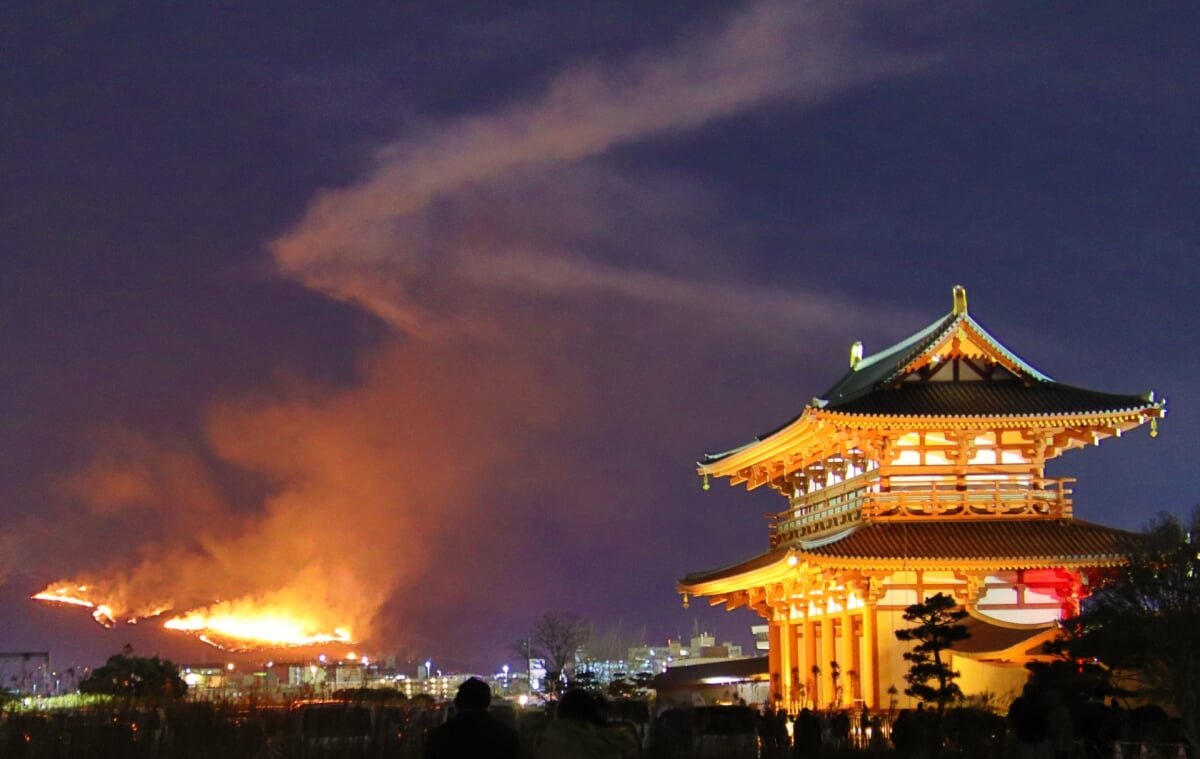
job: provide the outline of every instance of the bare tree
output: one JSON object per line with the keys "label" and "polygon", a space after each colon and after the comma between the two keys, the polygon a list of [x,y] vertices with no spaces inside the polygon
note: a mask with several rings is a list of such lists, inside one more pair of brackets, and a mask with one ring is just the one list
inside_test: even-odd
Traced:
{"label": "bare tree", "polygon": [[577,614],[560,612],[544,614],[536,620],[532,629],[528,636],[514,644],[514,650],[521,656],[545,658],[549,673],[563,673],[572,662],[576,650],[587,643],[591,633],[591,626]]}

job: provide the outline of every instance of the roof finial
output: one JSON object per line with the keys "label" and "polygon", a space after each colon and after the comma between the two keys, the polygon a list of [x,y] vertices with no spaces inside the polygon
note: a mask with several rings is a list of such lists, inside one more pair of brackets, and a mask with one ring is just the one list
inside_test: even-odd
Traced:
{"label": "roof finial", "polygon": [[953,288],[953,315],[958,316],[967,314],[967,297],[965,287],[956,284]]}
{"label": "roof finial", "polygon": [[855,341],[850,348],[850,367],[854,370],[862,360],[863,356],[863,343],[860,341]]}

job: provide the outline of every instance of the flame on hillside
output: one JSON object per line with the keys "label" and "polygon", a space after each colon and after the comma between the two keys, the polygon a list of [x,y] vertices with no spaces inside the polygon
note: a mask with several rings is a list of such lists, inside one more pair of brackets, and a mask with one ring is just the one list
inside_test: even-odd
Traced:
{"label": "flame on hillside", "polygon": [[67,586],[52,586],[32,596],[33,599],[66,605],[80,606],[91,609],[93,618],[100,624],[106,627],[111,628],[115,626],[116,620],[111,607],[102,603],[94,603],[85,597],[89,590],[87,585]]}
{"label": "flame on hillside", "polygon": [[[242,651],[264,648],[294,647],[324,643],[354,643],[350,629],[344,626],[323,627],[317,613],[243,600],[236,602],[220,602],[208,607],[190,610],[170,617],[162,622],[163,629],[191,634],[204,642],[225,650]],[[32,596],[33,600],[91,609],[93,618],[105,627],[112,628],[120,621],[135,624],[143,620],[160,617],[167,613],[165,608],[130,615],[121,620],[111,605],[92,599],[93,589],[85,584],[58,583],[50,586]]]}
{"label": "flame on hillside", "polygon": [[165,621],[163,628],[195,634],[203,640],[219,647],[240,649],[264,647],[299,646],[329,642],[348,643],[354,642],[348,629],[338,627],[329,632],[322,631],[316,620],[288,609],[267,607],[236,611],[236,605],[218,604],[208,608],[190,611]]}

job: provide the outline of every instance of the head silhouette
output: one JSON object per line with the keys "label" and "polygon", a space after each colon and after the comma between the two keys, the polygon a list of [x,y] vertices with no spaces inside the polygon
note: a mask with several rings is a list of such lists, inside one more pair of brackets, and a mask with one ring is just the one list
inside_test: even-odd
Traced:
{"label": "head silhouette", "polygon": [[587,691],[580,689],[572,689],[563,696],[557,708],[557,714],[560,719],[570,719],[587,722],[598,722],[598,710],[594,699]]}
{"label": "head silhouette", "polygon": [[489,686],[479,678],[471,677],[460,685],[454,700],[455,707],[460,710],[483,710],[488,708],[491,698],[491,691]]}

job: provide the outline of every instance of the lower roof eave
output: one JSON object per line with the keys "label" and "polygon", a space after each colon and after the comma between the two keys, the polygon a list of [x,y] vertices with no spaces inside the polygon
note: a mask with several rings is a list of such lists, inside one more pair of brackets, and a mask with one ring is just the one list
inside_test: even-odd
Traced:
{"label": "lower roof eave", "polygon": [[888,571],[922,570],[927,571],[1003,571],[1057,568],[1075,570],[1118,567],[1128,562],[1124,557],[1110,556],[1062,557],[1058,556],[1011,557],[976,559],[922,558],[918,559],[898,558],[815,557],[807,563],[812,567],[829,570]]}
{"label": "lower roof eave", "polygon": [[944,558],[924,558],[840,557],[818,556],[790,549],[775,549],[743,562],[711,571],[691,573],[676,583],[678,592],[696,596],[717,595],[792,578],[805,571],[888,571],[966,571],[971,572],[1046,569],[1086,570],[1119,567],[1127,562],[1126,557],[1113,555],[1064,557],[1060,556],[1016,557],[995,557],[971,560]]}

